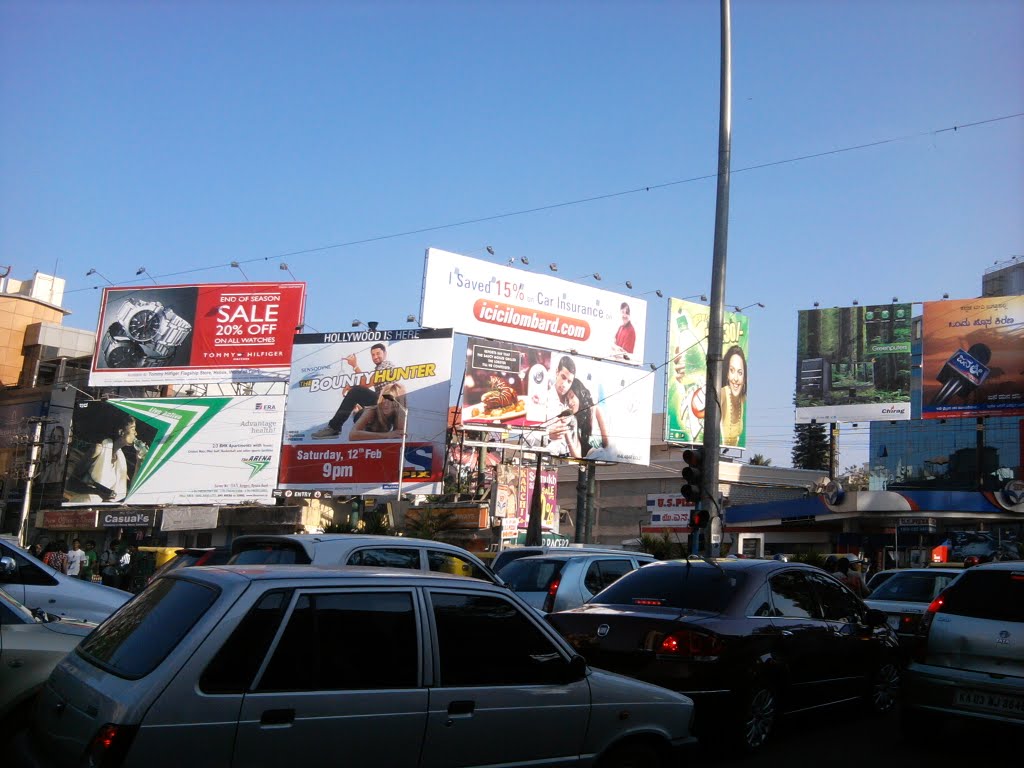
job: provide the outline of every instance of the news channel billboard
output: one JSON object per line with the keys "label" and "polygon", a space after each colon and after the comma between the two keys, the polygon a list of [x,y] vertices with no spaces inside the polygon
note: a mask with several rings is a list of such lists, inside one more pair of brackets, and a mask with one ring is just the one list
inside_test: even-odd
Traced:
{"label": "news channel billboard", "polygon": [[[702,304],[671,298],[668,302],[668,368],[666,372],[665,441],[672,443],[694,444],[703,442],[710,308]],[[735,312],[724,312],[722,366],[719,378],[719,400],[721,407],[721,445],[742,449],[746,447],[747,398],[749,347],[749,317]]]}
{"label": "news channel billboard", "polygon": [[401,465],[402,493],[440,494],[443,470],[453,347],[452,329],[411,329],[303,334],[296,336],[288,400],[279,488],[294,490],[328,490],[342,494],[393,495],[397,492]]}
{"label": "news channel billboard", "polygon": [[159,398],[81,401],[75,405],[72,424],[72,438],[64,487],[64,506],[109,505],[271,503],[278,470],[285,398],[281,396],[248,396],[244,397]]}
{"label": "news channel billboard", "polygon": [[887,304],[813,309],[798,311],[796,382],[796,419],[797,423],[822,422],[862,422],[908,420],[911,416],[911,303]]}
{"label": "news channel billboard", "polygon": [[923,304],[922,349],[922,418],[980,417],[990,415],[1010,416],[1024,415],[1024,295],[927,302]]}
{"label": "news channel billboard", "polygon": [[648,371],[590,358],[521,344],[471,337],[467,343],[461,418],[464,425],[497,426],[519,435],[531,446],[545,448],[551,454],[580,459],[647,465],[650,457],[650,428],[653,403],[653,374]]}
{"label": "news channel billboard", "polygon": [[426,327],[449,327],[460,333],[530,345],[634,365],[643,365],[647,304],[641,299],[541,274],[537,274],[431,248],[426,251],[420,321]]}
{"label": "news channel billboard", "polygon": [[286,381],[291,361],[292,339],[303,318],[305,283],[216,283],[133,288],[111,287],[103,290],[96,344],[89,381],[91,386],[137,386],[153,384]]}

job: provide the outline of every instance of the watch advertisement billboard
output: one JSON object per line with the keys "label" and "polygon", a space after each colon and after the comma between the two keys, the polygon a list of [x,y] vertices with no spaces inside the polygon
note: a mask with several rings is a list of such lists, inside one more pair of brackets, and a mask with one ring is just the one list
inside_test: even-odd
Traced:
{"label": "watch advertisement billboard", "polygon": [[1024,295],[927,302],[923,304],[922,349],[922,419],[944,418],[1024,415]]}
{"label": "watch advertisement billboard", "polygon": [[401,465],[401,493],[439,494],[442,481],[454,336],[451,329],[402,329],[296,335],[286,417],[279,488],[297,490],[329,489],[335,494],[396,495]]}
{"label": "watch advertisement billboard", "polygon": [[99,318],[96,347],[89,382],[90,386],[136,386],[153,384],[285,381],[289,372],[294,335],[303,318],[305,283],[220,283],[129,288],[113,287],[104,289]]}
{"label": "watch advertisement billboard", "polygon": [[277,476],[284,411],[283,396],[246,396],[242,397],[161,398],[80,401],[74,409],[71,444],[64,486],[64,506],[257,503],[270,503]]}
{"label": "watch advertisement billboard", "polygon": [[[710,308],[702,304],[671,298],[668,302],[668,368],[666,374],[665,438],[667,442],[690,444],[703,442]],[[746,404],[749,373],[747,367],[749,351],[749,317],[736,312],[724,312],[722,366],[718,379],[722,445],[742,449],[746,448]]]}
{"label": "watch advertisement billboard", "polygon": [[465,374],[461,406],[462,425],[498,426],[518,434],[529,446],[546,447],[548,453],[572,458],[649,465],[654,376],[652,372],[590,358],[514,343],[471,337],[467,344]]}
{"label": "watch advertisement billboard", "polygon": [[526,344],[635,365],[643,364],[646,321],[646,302],[640,299],[549,276],[524,271],[431,248],[426,252],[420,322],[427,327],[450,327],[459,333]]}
{"label": "watch advertisement billboard", "polygon": [[805,310],[798,311],[796,386],[796,419],[797,423],[822,422],[860,422],[906,420],[911,419],[911,304],[907,303],[884,304]]}

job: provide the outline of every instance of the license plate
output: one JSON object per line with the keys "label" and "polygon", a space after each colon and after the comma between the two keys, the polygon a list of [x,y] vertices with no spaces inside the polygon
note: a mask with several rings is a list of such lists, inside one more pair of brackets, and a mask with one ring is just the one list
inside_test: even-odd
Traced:
{"label": "license plate", "polygon": [[956,706],[962,706],[972,709],[1009,715],[1024,718],[1024,697],[1011,696],[1002,694],[995,694],[972,690],[957,690],[955,700]]}
{"label": "license plate", "polygon": [[888,626],[894,630],[898,630],[900,627],[900,616],[889,616],[887,619]]}

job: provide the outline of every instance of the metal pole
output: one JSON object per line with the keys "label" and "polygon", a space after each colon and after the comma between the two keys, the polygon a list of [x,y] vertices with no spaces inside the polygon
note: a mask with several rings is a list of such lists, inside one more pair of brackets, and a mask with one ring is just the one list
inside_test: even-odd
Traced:
{"label": "metal pole", "polygon": [[585,531],[584,538],[584,543],[591,543],[593,526],[595,515],[596,477],[596,463],[590,460],[587,464],[587,483]]}
{"label": "metal pole", "polygon": [[587,469],[587,464],[581,463],[578,466],[578,475],[576,489],[576,503],[577,507],[574,540],[575,543],[584,543],[585,528],[587,517]]}
{"label": "metal pole", "polygon": [[38,458],[43,419],[32,419],[33,425],[29,462],[27,472],[17,535],[22,548],[27,548],[27,522],[30,510],[32,490]]}
{"label": "metal pole", "polygon": [[839,424],[836,422],[830,422],[829,429],[829,480],[835,480],[838,470],[838,452]]}
{"label": "metal pole", "polygon": [[731,142],[731,28],[729,0],[721,0],[720,120],[716,209],[707,362],[707,373],[705,393],[704,452],[704,484],[701,501],[706,503],[710,516],[710,534],[707,538],[706,552],[709,557],[717,556],[721,541],[722,527],[718,480],[719,448],[721,441],[719,376],[721,372],[727,252]]}
{"label": "metal pole", "polygon": [[984,490],[984,470],[985,424],[984,417],[977,417],[976,422],[976,479],[975,477],[977,491]]}
{"label": "metal pole", "polygon": [[539,450],[536,454],[536,465],[533,491],[531,495],[531,504],[525,546],[540,546],[542,542],[542,495],[541,491],[542,477],[541,472],[543,455]]}

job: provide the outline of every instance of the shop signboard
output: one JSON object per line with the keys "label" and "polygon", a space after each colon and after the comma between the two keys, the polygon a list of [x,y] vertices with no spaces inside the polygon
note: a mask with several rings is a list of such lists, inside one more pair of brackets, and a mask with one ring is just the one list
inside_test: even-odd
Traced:
{"label": "shop signboard", "polygon": [[161,519],[161,531],[212,530],[218,528],[219,506],[167,506],[162,510]]}
{"label": "shop signboard", "polygon": [[674,530],[681,527],[686,528],[690,523],[690,513],[693,508],[693,502],[678,494],[647,494],[647,510],[650,517],[646,527],[655,528],[670,528]]}
{"label": "shop signboard", "polygon": [[647,306],[644,300],[547,275],[534,273],[431,248],[426,252],[420,322],[427,327],[450,327],[460,333],[507,341],[636,365],[643,365]]}
{"label": "shop signboard", "polygon": [[226,283],[133,287],[111,287],[104,289],[99,316],[96,345],[89,382],[91,386],[137,386],[153,384],[285,381],[289,372],[294,334],[303,319],[305,283]]}
{"label": "shop signboard", "polygon": [[45,530],[54,531],[64,530],[69,531],[92,529],[99,527],[97,524],[98,514],[96,510],[44,510],[42,516],[39,527]]}
{"label": "shop signboard", "polygon": [[[703,437],[707,379],[709,307],[703,304],[672,298],[668,302],[668,348],[666,358],[669,362],[666,373],[665,440],[671,443],[698,444],[703,442]],[[719,398],[721,418],[721,445],[741,449],[746,447],[747,400],[749,347],[749,317],[736,312],[724,312],[722,365],[719,377]]]}
{"label": "shop signboard", "polygon": [[454,333],[449,329],[414,329],[302,334],[295,337],[294,358],[289,389],[279,490],[330,490],[335,494],[392,495],[397,491],[400,470],[403,495],[440,493],[443,469]]}
{"label": "shop signboard", "polygon": [[1024,415],[1024,295],[924,302],[922,325],[922,419],[944,418]]}
{"label": "shop signboard", "polygon": [[262,396],[124,399],[80,402],[75,407],[72,425],[73,435],[64,487],[64,506],[195,504],[219,504],[270,501],[277,474],[284,413],[283,396]]}
{"label": "shop signboard", "polygon": [[859,422],[909,420],[911,416],[911,303],[811,309],[798,312],[796,388],[796,419],[797,423],[822,422]]}

